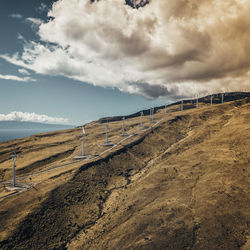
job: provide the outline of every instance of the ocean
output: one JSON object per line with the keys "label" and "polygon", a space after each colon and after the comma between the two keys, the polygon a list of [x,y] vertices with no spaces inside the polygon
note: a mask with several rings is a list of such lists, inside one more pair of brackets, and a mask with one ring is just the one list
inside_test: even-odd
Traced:
{"label": "ocean", "polygon": [[[57,130],[52,128],[50,129],[0,129],[0,142],[4,142],[10,140],[23,138],[29,136],[40,133],[44,133],[49,132]],[[59,130],[63,129],[65,128],[62,128]]]}

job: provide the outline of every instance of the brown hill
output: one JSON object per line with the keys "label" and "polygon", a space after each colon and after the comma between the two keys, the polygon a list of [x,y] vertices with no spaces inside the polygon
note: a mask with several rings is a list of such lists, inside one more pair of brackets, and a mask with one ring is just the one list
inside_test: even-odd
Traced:
{"label": "brown hill", "polygon": [[[2,182],[11,179],[11,160],[7,160],[13,148],[17,148],[23,158],[17,159],[18,182],[20,186],[24,183],[32,187],[26,191],[13,196],[6,188],[8,184],[2,183],[0,188],[0,249],[66,249],[223,249],[250,249],[250,166],[249,162],[250,140],[250,97],[240,100],[212,106],[204,104],[197,109],[178,111],[179,107],[175,105],[168,108],[167,114],[164,109],[159,109],[155,117],[158,122],[154,127],[143,131],[139,130],[139,118],[135,117],[126,121],[127,134],[136,134],[123,141],[119,134],[121,122],[117,121],[110,123],[111,141],[120,144],[105,153],[102,145],[105,139],[104,125],[98,122],[91,123],[86,126],[88,153],[95,157],[88,161],[72,161],[72,157],[80,153],[81,144],[80,129],[76,129],[33,136],[28,138],[0,144],[0,166]],[[149,127],[153,124],[145,116],[144,125]]]}

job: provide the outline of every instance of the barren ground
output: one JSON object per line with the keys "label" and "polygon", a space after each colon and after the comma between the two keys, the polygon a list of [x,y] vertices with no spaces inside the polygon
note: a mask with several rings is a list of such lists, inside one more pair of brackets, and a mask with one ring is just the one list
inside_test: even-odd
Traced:
{"label": "barren ground", "polygon": [[[124,139],[119,145],[102,154],[108,148],[100,145],[105,142],[105,125],[97,122],[89,123],[85,128],[87,134],[86,151],[93,157],[88,161],[72,161],[73,157],[81,153],[81,128],[50,133],[42,134],[0,144],[0,249],[66,249],[224,249],[250,249],[250,107],[249,98],[241,100],[212,106],[203,105],[196,109],[180,111],[178,105],[167,109],[159,110],[155,116],[157,123],[154,128],[142,131],[139,129],[140,118],[132,118],[125,121],[127,133],[134,136],[128,138],[120,136],[121,128],[121,121],[110,123],[110,141],[117,143]],[[3,183],[12,179],[12,160],[8,159],[14,147],[18,150],[20,156],[17,160],[17,183],[31,186],[27,191],[5,198],[13,192],[6,189],[9,184]],[[153,125],[148,116],[144,118],[144,125],[148,127]]]}

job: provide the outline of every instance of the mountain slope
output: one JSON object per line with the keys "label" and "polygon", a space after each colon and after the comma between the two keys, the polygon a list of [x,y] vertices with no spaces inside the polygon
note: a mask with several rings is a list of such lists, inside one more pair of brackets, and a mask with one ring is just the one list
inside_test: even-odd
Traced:
{"label": "mountain slope", "polygon": [[250,107],[249,98],[243,100],[215,106],[204,106],[198,109],[192,109],[172,114],[159,113],[157,120],[165,118],[155,129],[144,134],[138,139],[114,152],[92,163],[82,164],[81,168],[66,183],[55,188],[43,202],[25,217],[11,236],[0,243],[0,247],[4,249],[54,248],[83,249],[237,249],[249,246],[250,224],[250,185],[249,181],[250,171],[249,166],[250,130],[249,126],[250,118]]}
{"label": "mountain slope", "polygon": [[[99,249],[107,248],[112,249],[120,248],[125,249],[181,249],[185,248],[196,249],[238,249],[245,244],[247,233],[249,236],[249,207],[250,203],[249,162],[250,135],[249,130],[249,106],[242,108],[235,108],[225,111],[222,107],[212,112],[207,111],[192,115],[178,117],[177,121],[170,122],[169,127],[165,125],[159,128],[145,141],[136,147],[134,152],[129,152],[132,156],[113,160],[102,168],[119,166],[119,162],[126,162],[132,170],[128,174],[131,182],[126,189],[114,190],[105,203],[101,218],[91,229],[81,233],[81,237],[72,241],[70,247],[80,246],[84,248]],[[141,165],[139,172],[132,164],[144,150],[147,145],[146,152],[153,155],[152,159]],[[179,136],[176,143],[172,144],[172,135]],[[168,143],[173,145],[168,147]]]}

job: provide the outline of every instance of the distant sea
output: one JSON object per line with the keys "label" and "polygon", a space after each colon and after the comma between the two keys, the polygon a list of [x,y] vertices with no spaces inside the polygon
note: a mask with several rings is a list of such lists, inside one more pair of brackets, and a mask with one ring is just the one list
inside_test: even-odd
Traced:
{"label": "distant sea", "polygon": [[[57,128],[58,129],[53,128],[47,129],[43,128],[45,129],[0,129],[0,142],[4,142],[10,140],[23,138],[29,136],[40,133],[44,133],[54,131],[59,129]],[[60,130],[64,129],[68,129],[70,127],[63,128],[63,126]]]}

